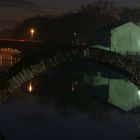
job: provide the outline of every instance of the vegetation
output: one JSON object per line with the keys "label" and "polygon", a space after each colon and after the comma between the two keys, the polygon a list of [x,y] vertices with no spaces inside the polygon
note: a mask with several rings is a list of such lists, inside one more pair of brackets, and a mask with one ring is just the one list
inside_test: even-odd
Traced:
{"label": "vegetation", "polygon": [[[107,3],[105,2],[97,2],[89,5],[83,6],[76,12],[72,12],[59,16],[52,16],[48,15],[44,17],[42,16],[37,16],[26,19],[20,24],[17,25],[14,30],[13,36],[16,38],[21,38],[30,39],[29,29],[34,28],[36,31],[35,39],[40,40],[44,40],[50,42],[52,42],[58,44],[71,44],[74,39],[75,36],[78,40],[77,43],[85,43],[92,38],[93,38],[95,29],[99,28],[105,25],[111,23],[116,22],[118,21],[118,17],[114,16],[112,11],[113,9],[114,8]],[[75,35],[74,33],[76,33],[76,36]]]}
{"label": "vegetation", "polygon": [[35,33],[34,39],[39,40],[41,40],[49,42],[56,44],[71,45],[72,43],[79,44],[87,44],[87,43],[91,44],[95,42],[96,42],[96,33],[99,29],[103,29],[103,27],[107,27],[111,29],[112,25],[116,25],[123,22],[130,21],[138,21],[140,13],[139,9],[122,8],[124,9],[114,7],[111,3],[103,1],[98,1],[91,4],[85,6],[81,6],[76,12],[70,12],[60,16],[54,16],[48,15],[44,17],[45,16],[37,16],[26,19],[20,24],[18,24],[15,28],[13,32],[13,37],[17,39],[31,39],[31,34],[30,36],[29,29],[34,28],[36,32]]}

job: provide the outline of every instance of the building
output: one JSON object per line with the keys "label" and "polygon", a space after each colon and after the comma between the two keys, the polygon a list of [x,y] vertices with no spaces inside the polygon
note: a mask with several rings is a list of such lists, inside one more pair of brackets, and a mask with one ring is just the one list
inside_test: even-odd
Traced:
{"label": "building", "polygon": [[129,23],[126,23],[122,25],[112,29],[111,32],[111,45],[110,43],[111,51],[113,51],[118,52],[122,54],[123,55],[140,55],[140,27],[132,22],[127,22]]}

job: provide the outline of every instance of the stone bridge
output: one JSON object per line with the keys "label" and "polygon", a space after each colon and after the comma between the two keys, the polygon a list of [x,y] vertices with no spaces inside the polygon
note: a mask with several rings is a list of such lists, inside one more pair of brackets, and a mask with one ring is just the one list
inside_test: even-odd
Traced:
{"label": "stone bridge", "polygon": [[1,82],[3,83],[7,83],[8,91],[11,92],[13,91],[24,83],[39,75],[39,74],[52,69],[64,63],[71,61],[83,59],[87,59],[90,61],[95,61],[99,63],[101,63],[108,67],[110,67],[116,71],[118,71],[128,78],[131,82],[133,82],[136,86],[140,87],[140,68],[138,64],[133,60],[119,54],[119,53],[107,51],[102,49],[96,48],[82,47],[80,48],[77,47],[66,50],[61,50],[49,53],[47,52],[43,52],[37,55],[34,55],[25,59],[23,59],[15,65],[9,69],[7,73],[6,74],[5,82]]}

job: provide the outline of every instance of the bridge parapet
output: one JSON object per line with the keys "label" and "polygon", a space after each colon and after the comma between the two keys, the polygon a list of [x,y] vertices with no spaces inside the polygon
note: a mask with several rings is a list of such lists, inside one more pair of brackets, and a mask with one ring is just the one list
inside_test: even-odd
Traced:
{"label": "bridge parapet", "polygon": [[119,72],[120,72],[126,76],[131,81],[139,87],[140,87],[140,66],[135,60],[130,58],[126,56],[124,56],[119,53],[114,52],[110,51],[106,51],[104,50],[91,48],[90,50],[90,54],[91,58],[89,58],[98,62],[106,65],[114,69],[119,70]]}

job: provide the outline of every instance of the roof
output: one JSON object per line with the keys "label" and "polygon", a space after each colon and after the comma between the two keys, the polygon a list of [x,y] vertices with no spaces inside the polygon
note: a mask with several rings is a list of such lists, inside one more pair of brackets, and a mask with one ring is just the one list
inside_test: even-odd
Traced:
{"label": "roof", "polygon": [[136,24],[132,22],[127,22],[129,23],[126,23],[120,26],[116,27],[111,30],[111,50],[113,51],[122,52],[122,54],[125,54],[127,52],[140,52],[140,27],[136,25]]}

